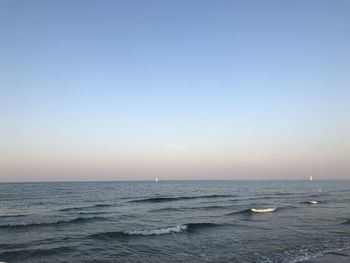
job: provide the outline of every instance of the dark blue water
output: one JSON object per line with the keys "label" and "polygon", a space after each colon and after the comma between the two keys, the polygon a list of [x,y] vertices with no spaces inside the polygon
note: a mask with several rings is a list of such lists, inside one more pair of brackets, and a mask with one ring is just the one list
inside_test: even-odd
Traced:
{"label": "dark blue water", "polygon": [[[340,251],[350,247],[350,182],[314,181],[283,182],[271,181],[252,182],[222,181],[175,181],[171,182],[100,182],[0,184],[0,261],[15,262],[294,262],[305,261],[332,251]],[[277,208],[273,213],[252,213],[250,208]],[[312,200],[318,201],[318,204],[307,204]]]}

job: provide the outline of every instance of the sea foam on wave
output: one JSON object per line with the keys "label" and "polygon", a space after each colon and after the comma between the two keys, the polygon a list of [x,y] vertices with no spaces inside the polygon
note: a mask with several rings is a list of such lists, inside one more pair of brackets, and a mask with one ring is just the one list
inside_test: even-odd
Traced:
{"label": "sea foam on wave", "polygon": [[178,233],[184,231],[186,231],[188,227],[186,226],[188,225],[178,225],[176,226],[163,228],[150,230],[139,230],[125,231],[126,234],[133,235],[158,235],[174,233]]}
{"label": "sea foam on wave", "polygon": [[161,228],[155,229],[140,230],[136,230],[109,232],[96,233],[96,234],[89,235],[89,237],[105,239],[112,238],[138,236],[149,236],[169,234],[185,232],[191,233],[195,231],[203,228],[214,227],[219,226],[219,225],[212,223],[188,223],[190,224],[186,224]]}

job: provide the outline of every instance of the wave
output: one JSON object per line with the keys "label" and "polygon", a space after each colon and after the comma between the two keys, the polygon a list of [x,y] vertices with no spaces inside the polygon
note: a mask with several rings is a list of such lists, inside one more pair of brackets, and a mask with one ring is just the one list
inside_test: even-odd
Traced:
{"label": "wave", "polygon": [[78,218],[67,220],[61,220],[50,222],[42,222],[44,223],[38,222],[26,223],[18,224],[14,224],[0,225],[0,228],[21,228],[36,227],[36,226],[40,227],[56,225],[71,224],[83,223],[100,220],[104,220],[107,218],[101,217],[78,217]]}
{"label": "wave", "polygon": [[99,211],[92,211],[90,212],[80,212],[77,214],[82,215],[92,215],[105,214],[109,214],[109,212]]}
{"label": "wave", "polygon": [[192,233],[193,232],[200,229],[214,227],[219,226],[218,224],[210,223],[188,223],[190,224],[179,225],[156,229],[142,230],[121,231],[111,232],[106,232],[94,234],[89,236],[94,238],[105,239],[121,237],[144,236],[148,236],[161,235],[177,233],[186,232]]}
{"label": "wave", "polygon": [[204,211],[211,210],[221,210],[229,208],[232,208],[232,205],[221,206],[215,205],[211,205],[213,206],[207,206],[189,207],[181,207],[177,208],[173,207],[167,207],[158,209],[154,209],[150,211],[153,212],[175,212],[179,211],[196,210],[206,210]]}
{"label": "wave", "polygon": [[276,197],[272,196],[261,196],[259,197],[255,197],[244,199],[241,200],[244,201],[248,201],[261,200],[272,199],[276,199]]}
{"label": "wave", "polygon": [[151,210],[151,212],[174,212],[183,210],[186,208],[179,208],[165,207],[167,208],[163,208]]}
{"label": "wave", "polygon": [[343,225],[350,225],[350,219],[347,220],[341,223]]}
{"label": "wave", "polygon": [[276,192],[278,193],[274,193],[274,195],[283,196],[293,196],[301,194],[299,193],[282,192]]}
{"label": "wave", "polygon": [[270,208],[265,208],[259,209],[255,208],[251,208],[250,211],[254,213],[270,213],[275,211],[277,209],[274,207]]}
{"label": "wave", "polygon": [[322,256],[326,254],[338,253],[342,251],[350,248],[349,243],[347,239],[341,238],[337,240],[327,240],[319,241],[317,245],[315,244],[306,244],[296,247],[280,251],[276,251],[271,255],[263,258],[268,262],[287,262],[291,263],[308,262],[313,259]]}
{"label": "wave", "polygon": [[322,203],[327,203],[325,201],[313,200],[309,200],[307,201],[303,201],[299,203],[302,204],[314,205]]}
{"label": "wave", "polygon": [[172,197],[156,197],[143,199],[133,200],[129,201],[132,202],[137,202],[152,203],[169,202],[183,200],[199,199],[204,198],[219,198],[234,197],[234,195],[203,195],[201,196],[190,196]]}
{"label": "wave", "polygon": [[15,218],[28,216],[28,214],[16,214],[12,215],[0,215],[0,218]]}
{"label": "wave", "polygon": [[251,213],[250,209],[246,209],[238,211],[237,211],[226,214],[227,215],[241,215],[239,214],[243,215],[246,215]]}
{"label": "wave", "polygon": [[91,207],[110,207],[114,205],[109,204],[97,204]]}
{"label": "wave", "polygon": [[251,208],[238,211],[232,212],[225,215],[248,215],[258,213],[268,213],[273,212],[280,211],[293,208],[297,208],[294,206],[286,206],[282,207],[273,207],[262,209]]}
{"label": "wave", "polygon": [[2,258],[13,259],[17,258],[19,254],[24,258],[34,257],[49,256],[53,255],[54,254],[58,254],[70,252],[74,250],[72,247],[62,246],[59,247],[49,248],[25,249],[22,249],[10,251],[6,251],[2,253],[0,253],[0,257]]}
{"label": "wave", "polygon": [[152,235],[160,235],[174,233],[178,233],[187,230],[187,225],[178,225],[176,226],[163,228],[150,230],[138,230],[126,231],[125,233],[129,235],[141,235],[145,236]]}
{"label": "wave", "polygon": [[81,210],[94,208],[109,207],[114,206],[110,204],[97,204],[95,205],[80,207],[72,207],[60,209],[57,211],[77,211]]}
{"label": "wave", "polygon": [[190,210],[195,209],[211,210],[219,210],[231,208],[234,206],[230,205],[221,205],[223,206],[217,205],[211,205],[213,206],[208,206],[192,207],[188,209],[192,209]]}
{"label": "wave", "polygon": [[[265,212],[263,210],[266,210],[264,209],[260,209],[248,208],[250,209],[245,209],[240,211],[232,212],[225,215],[250,215],[254,213],[266,213],[270,211],[271,210],[269,210]],[[279,208],[274,208],[274,210],[270,212],[273,212],[281,209]],[[260,210],[261,210],[261,212],[259,212]]]}
{"label": "wave", "polygon": [[310,194],[312,195],[307,195],[307,197],[312,197],[310,198],[316,197],[320,197],[328,195],[327,193],[321,192],[322,193]]}
{"label": "wave", "polygon": [[221,225],[213,223],[190,223],[188,224],[187,225],[187,230],[188,232],[192,232],[199,229],[210,228],[218,227],[221,226]]}

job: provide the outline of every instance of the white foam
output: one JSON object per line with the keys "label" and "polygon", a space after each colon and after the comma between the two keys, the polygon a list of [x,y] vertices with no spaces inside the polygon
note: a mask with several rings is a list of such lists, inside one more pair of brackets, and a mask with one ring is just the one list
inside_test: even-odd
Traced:
{"label": "white foam", "polygon": [[187,230],[187,226],[185,225],[178,225],[176,226],[150,230],[136,230],[124,232],[130,235],[146,235],[144,236],[153,235],[159,235],[173,233],[178,233]]}
{"label": "white foam", "polygon": [[294,259],[288,262],[291,263],[297,263],[307,261],[313,260],[312,259],[320,257],[328,253],[336,252],[340,252],[349,248],[338,248],[336,249],[327,249],[323,251],[317,252],[313,254],[311,253],[309,254],[305,252],[304,251],[305,255],[298,256]]}
{"label": "white foam", "polygon": [[252,212],[261,213],[268,213],[273,212],[277,209],[275,208],[268,208],[260,209],[252,208],[250,209]]}
{"label": "white foam", "polygon": [[318,201],[312,200],[308,201],[309,204],[318,204]]}

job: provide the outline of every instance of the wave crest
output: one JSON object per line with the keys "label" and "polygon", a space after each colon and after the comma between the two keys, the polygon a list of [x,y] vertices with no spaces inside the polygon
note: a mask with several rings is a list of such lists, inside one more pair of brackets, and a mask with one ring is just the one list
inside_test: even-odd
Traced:
{"label": "wave crest", "polygon": [[217,224],[209,223],[188,223],[190,224],[179,225],[156,229],[142,230],[121,231],[111,232],[106,232],[90,235],[90,237],[104,239],[120,237],[143,236],[147,236],[162,235],[175,233],[188,232],[190,233],[202,228],[214,227],[218,226]]}
{"label": "wave crest", "polygon": [[22,249],[11,251],[6,251],[2,253],[0,253],[0,257],[3,258],[10,258],[14,257],[19,255],[17,254],[21,254],[21,256],[29,258],[36,257],[52,256],[54,254],[62,254],[70,252],[75,250],[72,247],[62,246],[58,247],[50,248],[44,248],[26,249]]}
{"label": "wave crest", "polygon": [[21,228],[34,227],[36,226],[41,227],[54,225],[58,225],[76,223],[82,223],[99,220],[103,220],[107,218],[101,217],[78,217],[78,218],[67,220],[61,220],[50,222],[35,222],[18,224],[14,224],[0,225],[0,228]]}
{"label": "wave crest", "polygon": [[160,235],[174,233],[178,233],[184,231],[188,229],[188,226],[186,225],[176,225],[178,226],[162,228],[158,229],[150,230],[143,230],[139,231],[139,230],[126,231],[125,233],[131,235],[141,235],[145,236],[152,235]]}
{"label": "wave crest", "polygon": [[114,205],[108,204],[97,204],[95,205],[80,207],[71,207],[59,209],[58,211],[68,212],[69,211],[77,211],[86,209],[97,208],[110,207]]}
{"label": "wave crest", "polygon": [[265,208],[259,209],[255,208],[251,208],[250,211],[256,213],[270,213],[275,211],[277,209],[274,207],[270,208]]}
{"label": "wave crest", "polygon": [[347,220],[340,224],[346,225],[350,225],[350,219]]}
{"label": "wave crest", "polygon": [[249,215],[259,213],[270,213],[287,209],[291,209],[296,207],[292,206],[287,206],[285,207],[273,207],[260,209],[252,208],[242,210],[233,212],[227,214],[225,214],[229,216],[232,215]]}
{"label": "wave crest", "polygon": [[234,197],[234,195],[204,195],[200,196],[190,196],[172,197],[157,197],[134,200],[130,201],[131,202],[135,202],[152,203],[169,202],[183,200],[199,199],[204,198],[217,198]]}
{"label": "wave crest", "polygon": [[0,215],[0,218],[15,218],[28,216],[30,214],[15,214],[11,215]]}

